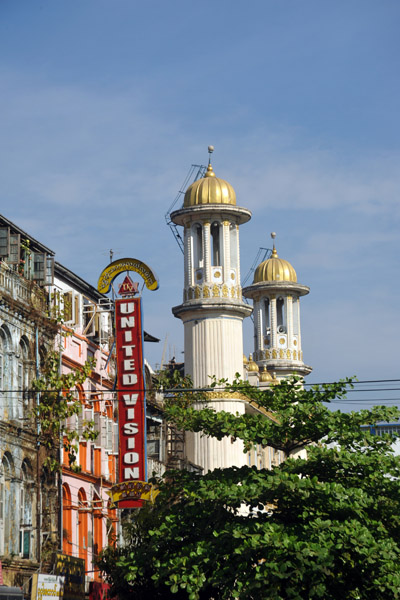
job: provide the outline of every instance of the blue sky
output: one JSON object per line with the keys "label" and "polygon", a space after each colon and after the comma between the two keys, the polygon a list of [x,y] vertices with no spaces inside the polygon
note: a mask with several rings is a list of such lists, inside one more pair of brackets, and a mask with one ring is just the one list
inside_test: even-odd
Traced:
{"label": "blue sky", "polygon": [[[163,218],[192,164],[207,162],[207,145],[214,144],[213,166],[216,173],[234,186],[239,204],[253,211],[253,219],[241,228],[242,274],[248,271],[260,246],[270,246],[269,232],[277,231],[277,252],[295,266],[299,281],[312,289],[302,302],[304,360],[315,368],[309,381],[324,381],[355,374],[361,379],[399,378],[398,335],[400,183],[399,56],[399,1],[252,0],[246,4],[235,0],[194,3],[185,1],[85,0],[77,3],[65,0],[0,0],[0,166],[1,212],[55,251],[59,261],[95,285],[112,247],[116,258],[132,256],[150,264],[160,277],[160,291],[144,294],[145,328],[163,341],[146,349],[151,364],[160,363],[164,340],[168,333],[167,356],[183,357],[183,325],[171,315],[171,307],[181,302],[184,260]],[[251,320],[245,325],[245,350],[252,352]]]}

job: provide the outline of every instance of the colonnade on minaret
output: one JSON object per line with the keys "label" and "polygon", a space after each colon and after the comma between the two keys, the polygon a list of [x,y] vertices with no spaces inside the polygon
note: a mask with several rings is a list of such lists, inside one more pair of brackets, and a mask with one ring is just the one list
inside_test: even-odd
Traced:
{"label": "colonnade on minaret", "polygon": [[[258,265],[255,271],[253,284],[243,290],[244,295],[253,300],[254,312],[254,348],[253,359],[259,367],[264,367],[278,379],[296,374],[302,376],[307,375],[312,369],[303,362],[303,355],[300,322],[300,297],[309,293],[309,288],[297,282],[297,273],[289,262],[279,257],[274,244],[272,256]],[[276,234],[271,234],[274,239]]]}

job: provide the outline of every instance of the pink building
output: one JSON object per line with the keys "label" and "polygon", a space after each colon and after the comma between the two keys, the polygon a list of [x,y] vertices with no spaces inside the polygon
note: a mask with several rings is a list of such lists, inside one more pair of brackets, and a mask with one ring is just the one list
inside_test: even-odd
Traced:
{"label": "pink building", "polygon": [[111,301],[86,282],[60,264],[55,263],[53,299],[62,308],[64,320],[63,335],[60,339],[62,354],[62,371],[67,372],[81,366],[89,359],[93,359],[95,365],[90,377],[76,393],[82,405],[81,414],[69,418],[66,424],[68,430],[74,430],[82,434],[85,422],[94,420],[94,429],[99,432],[95,441],[87,440],[80,434],[76,465],[81,469],[77,472],[70,468],[68,458],[64,450],[62,473],[62,501],[59,518],[62,531],[64,553],[85,560],[87,582],[100,579],[95,568],[95,560],[103,548],[115,542],[117,531],[117,511],[111,508],[108,492],[116,479],[116,467],[118,448],[115,395],[112,390],[115,374],[113,361],[110,357],[110,344],[112,340]]}

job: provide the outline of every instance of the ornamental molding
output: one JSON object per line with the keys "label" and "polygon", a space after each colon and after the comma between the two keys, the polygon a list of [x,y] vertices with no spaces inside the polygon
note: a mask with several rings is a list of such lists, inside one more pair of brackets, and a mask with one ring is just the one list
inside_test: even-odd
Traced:
{"label": "ornamental molding", "polygon": [[241,287],[237,285],[233,285],[229,283],[225,283],[219,284],[215,283],[211,286],[206,284],[198,284],[194,286],[190,286],[189,288],[184,290],[184,302],[192,300],[204,298],[206,299],[213,298],[236,299],[242,301],[242,296]]}

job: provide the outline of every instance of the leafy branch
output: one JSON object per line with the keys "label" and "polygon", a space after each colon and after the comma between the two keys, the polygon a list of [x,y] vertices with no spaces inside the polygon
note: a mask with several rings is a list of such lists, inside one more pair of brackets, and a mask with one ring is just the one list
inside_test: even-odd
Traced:
{"label": "leafy branch", "polygon": [[42,377],[33,381],[32,388],[39,393],[39,401],[35,407],[34,412],[40,426],[39,443],[49,452],[44,464],[52,471],[60,469],[61,465],[57,453],[57,449],[61,440],[65,451],[68,455],[70,469],[76,472],[81,469],[76,463],[80,436],[87,440],[95,440],[99,432],[94,430],[94,420],[83,420],[82,432],[67,429],[66,420],[75,415],[79,416],[82,412],[82,405],[80,400],[77,396],[77,386],[82,385],[92,372],[93,366],[93,361],[89,360],[80,368],[67,373],[60,373],[60,366],[61,356],[59,352],[53,351],[48,354],[44,368]]}

